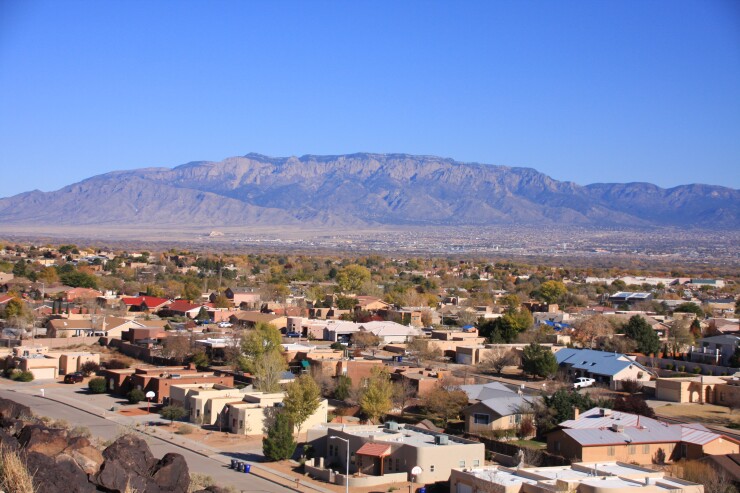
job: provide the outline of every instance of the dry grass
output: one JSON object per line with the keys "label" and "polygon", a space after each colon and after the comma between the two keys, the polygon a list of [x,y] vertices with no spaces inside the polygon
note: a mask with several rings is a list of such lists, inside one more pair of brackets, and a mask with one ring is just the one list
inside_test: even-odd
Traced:
{"label": "dry grass", "polygon": [[0,450],[0,487],[7,493],[34,493],[35,489],[33,484],[32,475],[28,470],[26,465],[17,452],[2,447]]}
{"label": "dry grass", "polygon": [[740,425],[740,412],[730,412],[728,407],[706,404],[702,405],[697,403],[683,404],[672,403],[671,405],[657,407],[655,411],[658,416],[673,417],[681,419],[723,426],[727,426],[731,424]]}

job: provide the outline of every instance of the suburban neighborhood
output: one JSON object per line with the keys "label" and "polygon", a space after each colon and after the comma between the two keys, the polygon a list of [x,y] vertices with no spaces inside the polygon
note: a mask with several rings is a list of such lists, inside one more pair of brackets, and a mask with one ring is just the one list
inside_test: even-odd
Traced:
{"label": "suburban neighborhood", "polygon": [[7,245],[0,249],[0,312],[2,320],[3,389],[18,389],[48,399],[73,387],[101,404],[89,404],[102,416],[127,416],[144,425],[142,433],[156,433],[232,456],[225,474],[235,475],[251,463],[250,474],[273,476],[282,488],[340,492],[345,486],[367,492],[405,488],[427,492],[599,491],[603,488],[631,491],[729,492],[740,480],[740,455],[740,362],[740,338],[737,279],[674,275],[571,269],[466,260],[366,257],[352,259],[273,255],[210,255],[184,251],[128,252],[67,246]]}

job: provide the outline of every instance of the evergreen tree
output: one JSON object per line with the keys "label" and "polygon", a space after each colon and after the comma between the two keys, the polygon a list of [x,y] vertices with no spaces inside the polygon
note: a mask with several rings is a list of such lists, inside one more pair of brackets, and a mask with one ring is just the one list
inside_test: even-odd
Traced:
{"label": "evergreen tree", "polygon": [[646,355],[657,353],[660,349],[660,341],[658,336],[644,318],[638,315],[632,316],[624,327],[624,332],[627,337],[635,341],[638,351]]}
{"label": "evergreen tree", "polygon": [[557,361],[553,353],[547,348],[536,343],[532,343],[524,349],[522,357],[522,367],[525,372],[534,376],[547,377],[554,375],[557,371],[558,367]]}
{"label": "evergreen tree", "polygon": [[283,412],[277,415],[273,426],[269,428],[267,436],[263,438],[263,452],[265,457],[272,461],[277,461],[291,458],[295,450],[296,446],[293,436],[293,425],[288,414]]}

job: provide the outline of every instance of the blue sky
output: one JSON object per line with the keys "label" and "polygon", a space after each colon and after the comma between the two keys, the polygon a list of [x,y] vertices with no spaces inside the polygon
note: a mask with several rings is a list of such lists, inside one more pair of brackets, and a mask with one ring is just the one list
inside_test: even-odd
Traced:
{"label": "blue sky", "polygon": [[214,160],[254,152],[275,156],[366,152],[398,152],[439,155],[459,160],[535,168],[557,179],[579,183],[649,181],[665,187],[694,182],[740,187],[740,1],[465,1],[254,2],[240,1],[46,1],[0,0],[0,193],[2,197],[34,189],[53,190],[95,174],[117,169],[176,165],[195,160]]}

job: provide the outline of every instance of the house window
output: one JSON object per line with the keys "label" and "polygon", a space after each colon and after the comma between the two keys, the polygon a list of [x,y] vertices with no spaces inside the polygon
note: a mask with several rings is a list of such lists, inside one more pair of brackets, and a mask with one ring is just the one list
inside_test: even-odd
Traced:
{"label": "house window", "polygon": [[460,468],[464,468],[465,466],[465,460],[460,460],[459,462],[459,466]]}
{"label": "house window", "polygon": [[515,421],[517,424],[521,422],[522,416],[520,414],[516,414],[515,417]]}
{"label": "house window", "polygon": [[473,460],[473,467],[479,467],[480,463],[480,461],[476,459],[477,460]]}
{"label": "house window", "polygon": [[328,454],[330,457],[334,455],[333,451],[334,447],[332,444],[330,444],[328,450]]}
{"label": "house window", "polygon": [[636,446],[634,445],[629,445],[628,448],[628,453],[631,455],[636,453]]}
{"label": "house window", "polygon": [[556,452],[559,452],[561,447],[561,444],[559,440],[554,442],[554,448]]}
{"label": "house window", "polygon": [[473,415],[474,419],[474,424],[488,425],[490,422],[490,416],[486,414],[480,414],[476,413]]}
{"label": "house window", "polygon": [[615,454],[615,447],[611,446],[607,447],[607,455],[610,456],[614,456]]}
{"label": "house window", "polygon": [[430,465],[430,472],[434,472],[435,471],[435,467],[434,465]]}
{"label": "house window", "polygon": [[400,461],[397,457],[395,460],[395,469],[396,471],[400,471]]}
{"label": "house window", "polygon": [[650,452],[650,445],[648,444],[644,444],[642,448],[642,453],[645,454],[649,454]]}

